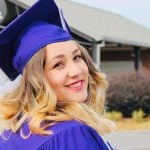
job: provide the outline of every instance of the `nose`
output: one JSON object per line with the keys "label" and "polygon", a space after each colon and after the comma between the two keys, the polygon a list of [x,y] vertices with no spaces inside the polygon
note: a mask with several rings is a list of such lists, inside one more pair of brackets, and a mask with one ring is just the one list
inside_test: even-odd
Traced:
{"label": "nose", "polygon": [[68,76],[70,77],[74,77],[78,76],[82,73],[82,69],[80,65],[73,62],[74,63],[71,63],[68,67]]}

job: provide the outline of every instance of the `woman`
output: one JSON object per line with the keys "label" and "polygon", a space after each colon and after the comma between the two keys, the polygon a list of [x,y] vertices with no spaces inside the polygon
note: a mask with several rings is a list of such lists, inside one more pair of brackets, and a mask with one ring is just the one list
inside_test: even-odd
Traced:
{"label": "woman", "polygon": [[[9,77],[14,79],[18,74],[22,74],[21,82],[17,88],[1,97],[0,106],[0,118],[1,126],[0,150],[37,150],[102,150],[114,149],[102,137],[102,135],[111,131],[113,126],[113,124],[102,116],[104,109],[105,94],[108,84],[103,73],[96,69],[94,64],[85,49],[74,41],[72,37],[62,26],[62,17],[58,16],[59,24],[57,20],[53,25],[48,19],[50,16],[43,18],[51,9],[47,7],[53,7],[53,10],[57,8],[54,1],[44,0],[39,1],[11,24],[0,34],[0,49],[6,50],[2,52],[4,58],[7,51],[7,57],[8,57],[10,46],[13,50],[13,64],[10,63],[9,68],[6,69],[4,62],[0,62],[2,68]],[[9,31],[21,22],[25,22],[25,25],[17,26],[15,34]],[[32,18],[32,24],[28,18]],[[9,32],[10,40],[7,39]],[[58,14],[58,10],[53,12]],[[54,15],[52,11],[50,15]],[[36,17],[33,18],[33,13]],[[49,11],[45,11],[46,8]],[[37,16],[41,16],[38,19]]]}

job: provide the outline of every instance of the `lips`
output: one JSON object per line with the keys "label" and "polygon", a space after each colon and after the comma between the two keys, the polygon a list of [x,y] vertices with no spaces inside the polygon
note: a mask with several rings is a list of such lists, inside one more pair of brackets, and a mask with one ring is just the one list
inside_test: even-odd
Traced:
{"label": "lips", "polygon": [[81,86],[81,81],[82,83],[81,79],[80,81],[74,83],[68,86],[68,87],[75,88]]}
{"label": "lips", "polygon": [[84,87],[83,86],[84,81],[83,80],[79,80],[79,81],[72,83],[66,86],[67,87],[70,89],[75,90],[80,90]]}

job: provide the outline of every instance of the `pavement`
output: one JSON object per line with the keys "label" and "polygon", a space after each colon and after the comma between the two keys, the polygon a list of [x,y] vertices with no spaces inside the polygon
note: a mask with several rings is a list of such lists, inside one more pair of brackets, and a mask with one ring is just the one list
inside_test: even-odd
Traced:
{"label": "pavement", "polygon": [[105,136],[105,139],[110,142],[113,146],[117,148],[117,150],[150,150],[150,130],[145,130],[143,131],[126,131],[118,132],[114,132],[110,134]]}

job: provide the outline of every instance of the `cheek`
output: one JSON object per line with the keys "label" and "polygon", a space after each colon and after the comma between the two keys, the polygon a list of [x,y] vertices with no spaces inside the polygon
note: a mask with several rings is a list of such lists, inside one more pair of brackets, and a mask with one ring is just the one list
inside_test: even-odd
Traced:
{"label": "cheek", "polygon": [[87,64],[84,62],[83,61],[82,69],[86,77],[87,76],[89,75],[89,70]]}
{"label": "cheek", "polygon": [[57,73],[49,73],[47,76],[47,78],[50,84],[54,90],[57,88],[58,88],[63,85],[64,79],[64,78],[62,74],[61,75]]}

